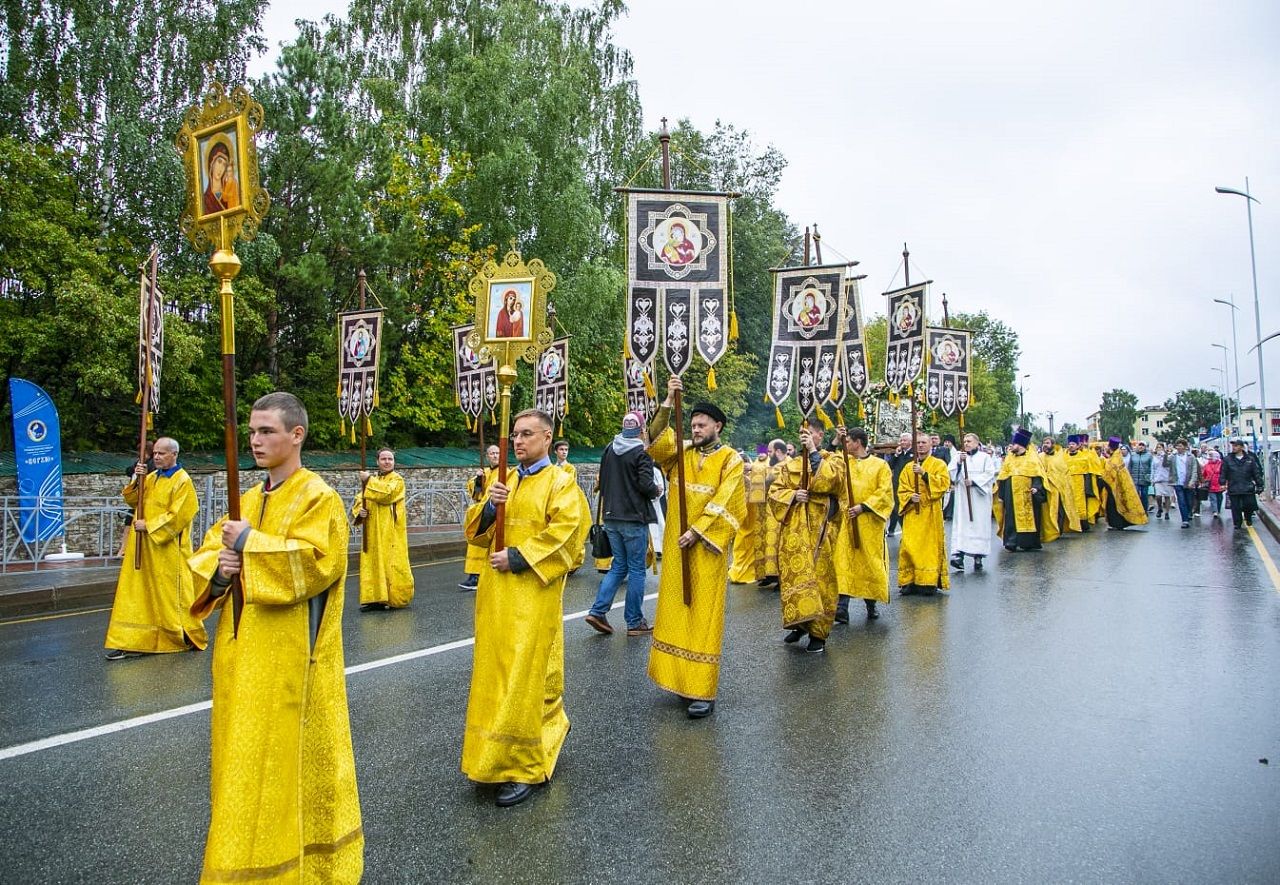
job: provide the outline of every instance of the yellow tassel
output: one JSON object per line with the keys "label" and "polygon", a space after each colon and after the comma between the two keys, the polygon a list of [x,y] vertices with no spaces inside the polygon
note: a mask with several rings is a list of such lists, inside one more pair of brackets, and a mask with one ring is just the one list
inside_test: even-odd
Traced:
{"label": "yellow tassel", "polygon": [[730,312],[729,321],[729,341],[735,341],[739,339],[739,332],[738,319],[735,311]]}
{"label": "yellow tassel", "polygon": [[154,430],[153,423],[153,415],[149,410],[146,414],[146,427],[148,431]]}
{"label": "yellow tassel", "polygon": [[379,393],[376,387],[375,388],[373,400],[373,407],[376,408],[380,406],[380,402]]}
{"label": "yellow tassel", "polygon": [[839,377],[837,372],[833,376],[828,398],[831,402],[839,398]]}
{"label": "yellow tassel", "polygon": [[336,389],[335,396],[340,399],[342,392],[342,380],[340,376],[336,385]]}
{"label": "yellow tassel", "polygon": [[905,392],[908,399],[912,398],[914,396],[912,384],[908,383],[907,387]]}
{"label": "yellow tassel", "polygon": [[656,399],[656,391],[648,371],[643,373],[644,389],[647,397],[651,399]]}
{"label": "yellow tassel", "polygon": [[[497,425],[497,420],[496,413],[491,410],[490,417],[490,425]],[[477,423],[482,419],[478,416]]]}
{"label": "yellow tassel", "polygon": [[356,427],[354,421],[351,426],[350,433],[350,441],[353,446],[356,442]]}
{"label": "yellow tassel", "polygon": [[836,412],[837,419],[840,426],[847,426],[846,424],[844,415],[841,408],[837,407]]}
{"label": "yellow tassel", "polygon": [[835,426],[822,408],[818,408],[816,412],[820,422],[825,430],[832,430]]}
{"label": "yellow tassel", "polygon": [[958,418],[958,426],[960,430],[963,430],[965,426],[964,417],[964,413],[960,411]]}
{"label": "yellow tassel", "polygon": [[372,428],[371,421],[369,417],[365,417],[364,434],[367,439],[368,438],[372,437],[373,433]]}
{"label": "yellow tassel", "polygon": [[775,414],[777,426],[780,430],[781,429],[785,428],[785,424],[782,413],[779,407],[775,406]]}
{"label": "yellow tassel", "polygon": [[770,400],[769,394],[767,390],[766,391],[761,401],[767,403],[771,401]]}
{"label": "yellow tassel", "polygon": [[706,384],[706,389],[709,391],[713,391],[717,390],[716,376],[714,366],[709,367]]}
{"label": "yellow tassel", "polygon": [[461,406],[460,398],[460,394],[456,385],[455,386],[455,393],[454,404],[456,408]]}
{"label": "yellow tassel", "polygon": [[860,421],[865,421],[866,415],[865,405],[860,399],[858,407],[858,416]]}
{"label": "yellow tassel", "polygon": [[139,390],[135,397],[135,404],[140,406],[143,400],[143,394],[141,390]]}
{"label": "yellow tassel", "polygon": [[624,338],[623,349],[623,354],[625,358],[629,359],[634,358],[630,349],[629,341]]}

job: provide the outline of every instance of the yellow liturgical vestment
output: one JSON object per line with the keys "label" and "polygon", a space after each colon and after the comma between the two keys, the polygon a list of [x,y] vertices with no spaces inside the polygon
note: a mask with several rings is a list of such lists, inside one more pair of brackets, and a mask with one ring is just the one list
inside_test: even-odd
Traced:
{"label": "yellow liturgical vestment", "polygon": [[202,616],[222,607],[213,654],[211,817],[202,873],[202,882],[355,883],[362,877],[364,844],[348,713],[341,628],[349,532],[343,500],[319,476],[303,467],[269,491],[260,483],[241,495],[241,515],[252,528],[243,541],[241,580],[244,604],[237,635],[233,635],[232,593],[210,596],[221,540],[222,521],[212,527],[191,562],[198,595],[192,610]]}
{"label": "yellow liturgical vestment", "polygon": [[1067,471],[1072,495],[1084,530],[1097,520],[1099,508],[1098,491],[1094,461],[1091,453],[1086,450],[1078,450],[1074,453],[1068,452],[1066,458]]}
{"label": "yellow liturgical vestment", "polygon": [[[486,467],[483,471],[483,483],[479,478],[479,471],[467,483],[467,489],[471,497],[472,502],[481,502],[487,500],[487,495],[490,488],[497,479],[498,472],[496,467]],[[465,555],[464,572],[469,575],[478,575],[487,559],[487,548],[468,544]]]}
{"label": "yellow liturgical vestment", "polygon": [[744,483],[746,499],[745,518],[734,539],[729,579],[732,583],[739,584],[759,581],[765,577],[765,511],[767,499],[766,480],[769,470],[768,460],[762,458],[744,466]]}
{"label": "yellow liturgical vestment", "polygon": [[[673,482],[670,490],[664,540],[664,554],[648,669],[649,676],[659,687],[691,700],[715,700],[717,690],[723,638],[728,549],[745,516],[742,457],[725,445],[706,455],[686,441],[684,448],[686,501],[690,528],[701,540],[685,552],[679,546],[679,487]],[[654,441],[649,451],[655,462],[668,476],[676,476],[676,437],[669,426]],[[681,555],[690,557],[691,605],[683,603]]]}
{"label": "yellow liturgical vestment", "polygon": [[409,564],[404,480],[396,471],[372,475],[352,506],[352,515],[357,517],[362,509],[369,510],[362,529],[367,535],[368,550],[360,549],[360,604],[381,603],[393,608],[408,606],[414,597],[414,580]]}
{"label": "yellow liturgical vestment", "polygon": [[1001,538],[1006,549],[1032,550],[1042,548],[1042,537],[1050,533],[1057,538],[1056,528],[1050,529],[1046,524],[1050,521],[1046,511],[1046,492],[1043,461],[1029,450],[1019,454],[1007,452],[996,480],[996,491],[992,504],[997,533]]}
{"label": "yellow liturgical vestment", "polygon": [[[104,648],[147,653],[187,651],[186,638],[199,649],[207,647],[207,635],[202,621],[192,616],[189,610],[194,597],[191,573],[186,561],[192,553],[191,524],[198,510],[196,491],[191,479],[184,469],[178,466],[169,477],[156,470],[145,477],[143,515],[148,530],[143,534],[141,568],[135,568],[136,535],[131,522],[125,541],[125,553],[118,579],[112,612],[104,644]],[[130,482],[121,493],[125,501],[136,510],[138,495],[137,482]]]}
{"label": "yellow liturgical vestment", "polygon": [[1078,532],[1082,530],[1074,496],[1071,491],[1070,480],[1068,473],[1065,450],[1056,447],[1053,454],[1039,453],[1045,479],[1046,503],[1046,512],[1052,517],[1049,521],[1055,531],[1052,537],[1044,537],[1043,541],[1048,542],[1069,531]]}
{"label": "yellow liturgical vestment", "polygon": [[1149,521],[1131,476],[1124,462],[1122,454],[1117,450],[1102,462],[1102,476],[1103,492],[1101,506],[1109,526],[1116,529],[1122,529],[1132,525],[1144,525]]}
{"label": "yellow liturgical vestment", "polygon": [[[852,482],[853,499],[849,501],[848,488],[845,478],[845,458],[838,454],[829,460],[836,468],[840,509],[840,522],[835,545],[835,568],[840,595],[888,603],[890,599],[885,524],[893,509],[892,471],[885,459],[872,455],[861,458],[848,455],[849,476]],[[863,511],[851,520],[846,511],[854,504],[862,505]],[[855,548],[853,536],[856,531],[859,543]]]}
{"label": "yellow liturgical vestment", "polygon": [[570,723],[563,706],[564,652],[562,596],[566,577],[581,552],[591,520],[584,514],[582,493],[569,473],[549,465],[525,477],[513,468],[506,474],[510,492],[505,509],[504,543],[517,551],[529,568],[519,573],[495,571],[487,561],[497,523],[485,514],[487,501],[475,504],[468,510],[465,531],[469,544],[486,551],[475,602],[475,647],[460,770],[471,780],[483,783],[543,783],[551,778]]}
{"label": "yellow liturgical vestment", "polygon": [[838,591],[833,557],[838,526],[833,509],[837,477],[830,457],[820,460],[817,468],[811,467],[807,502],[796,501],[796,493],[803,484],[804,462],[800,459],[808,454],[778,464],[769,493],[769,506],[780,526],[778,554],[782,624],[787,629],[803,628],[813,637],[825,640],[829,634],[836,610]]}
{"label": "yellow liturgical vestment", "polygon": [[[898,585],[949,589],[949,582],[943,514],[943,496],[950,488],[948,465],[930,454],[919,462],[924,474],[917,477],[913,470],[914,462],[908,462],[899,476],[897,493],[903,526],[898,559]],[[918,504],[910,501],[914,493],[920,496]]]}

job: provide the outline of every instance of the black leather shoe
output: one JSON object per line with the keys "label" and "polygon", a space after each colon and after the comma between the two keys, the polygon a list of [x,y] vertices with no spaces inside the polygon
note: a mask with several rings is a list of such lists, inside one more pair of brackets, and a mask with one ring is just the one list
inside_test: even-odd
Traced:
{"label": "black leather shoe", "polygon": [[787,634],[784,638],[784,642],[788,644],[793,644],[799,641],[803,637],[807,635],[807,631],[803,629],[794,629]]}
{"label": "black leather shoe", "polygon": [[808,653],[822,653],[825,649],[825,640],[816,638],[811,636],[807,644],[805,651]]}
{"label": "black leather shoe", "polygon": [[950,559],[950,565],[955,569],[962,571],[964,570],[964,557],[962,554],[958,554]]}
{"label": "black leather shoe", "polygon": [[843,603],[838,606],[834,618],[834,622],[837,624],[848,624],[850,620],[847,603]]}
{"label": "black leather shoe", "polygon": [[713,713],[715,705],[715,701],[709,701],[695,700],[688,705],[687,712],[688,717],[692,719],[698,719],[707,717]]}
{"label": "black leather shoe", "polygon": [[974,563],[974,571],[979,572],[983,571],[983,556],[975,556]]}
{"label": "black leather shoe", "polygon": [[933,586],[922,586],[919,591],[920,595],[928,597],[934,596],[937,592],[937,588]]}
{"label": "black leather shoe", "polygon": [[919,593],[919,589],[913,584],[908,584],[899,586],[899,592],[901,596],[917,595]]}
{"label": "black leather shoe", "polygon": [[768,589],[776,587],[779,585],[779,578],[776,576],[767,576],[758,582],[757,583],[757,587],[763,589]]}
{"label": "black leather shoe", "polygon": [[534,791],[533,785],[521,783],[508,782],[503,784],[498,788],[495,799],[495,804],[500,807],[510,807],[525,801]]}
{"label": "black leather shoe", "polygon": [[877,610],[876,601],[868,599],[864,601],[865,603],[867,620],[874,620],[879,619],[880,616]]}

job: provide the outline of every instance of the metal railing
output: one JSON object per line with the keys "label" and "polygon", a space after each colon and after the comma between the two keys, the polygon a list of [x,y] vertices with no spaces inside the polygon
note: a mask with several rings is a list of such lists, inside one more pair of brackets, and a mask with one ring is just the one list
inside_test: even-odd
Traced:
{"label": "metal railing", "polygon": [[[15,571],[33,571],[50,568],[52,564],[45,561],[46,554],[60,552],[64,537],[69,551],[83,553],[86,559],[105,564],[119,560],[132,511],[119,496],[65,496],[47,501],[38,496],[0,496],[0,573]],[[406,485],[405,513],[408,527],[412,529],[462,526],[470,499],[464,487],[452,482],[409,480]],[[210,527],[225,514],[227,497],[225,479],[222,475],[206,475],[195,479],[200,507],[191,527],[193,546],[198,546]],[[39,541],[23,540],[23,523],[33,520],[43,504],[59,504],[64,514],[64,534]],[[350,505],[359,489],[359,479],[353,478],[334,484],[345,503]]]}

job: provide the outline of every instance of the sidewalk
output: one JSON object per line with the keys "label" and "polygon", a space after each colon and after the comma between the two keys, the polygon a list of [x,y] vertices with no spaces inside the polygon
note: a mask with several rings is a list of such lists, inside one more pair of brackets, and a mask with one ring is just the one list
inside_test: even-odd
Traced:
{"label": "sidewalk", "polygon": [[[39,571],[0,573],[0,619],[58,613],[80,609],[111,605],[121,561],[95,559],[59,565],[42,565]],[[444,561],[464,556],[466,544],[459,527],[435,527],[409,530],[409,559],[414,566]],[[353,532],[350,549],[349,574],[358,574],[360,535]]]}

